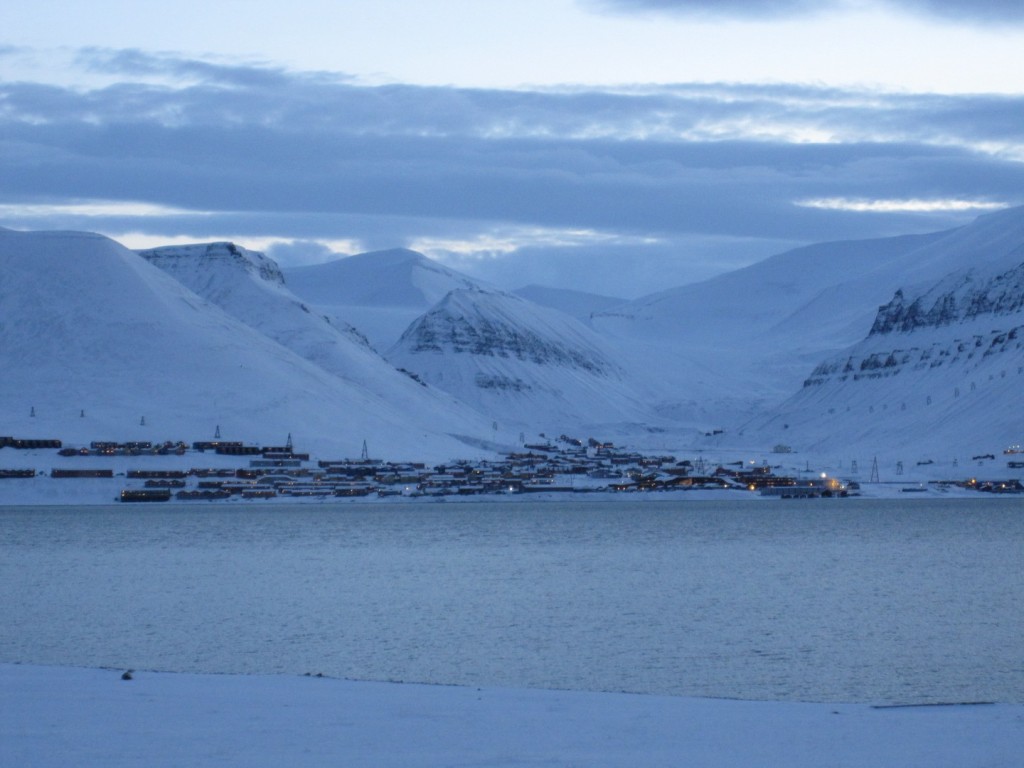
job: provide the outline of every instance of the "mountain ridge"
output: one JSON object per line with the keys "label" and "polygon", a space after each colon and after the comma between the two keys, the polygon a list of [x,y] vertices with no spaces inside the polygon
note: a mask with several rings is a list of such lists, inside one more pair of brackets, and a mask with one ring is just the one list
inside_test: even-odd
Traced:
{"label": "mountain ridge", "polygon": [[466,444],[447,434],[446,424],[432,430],[409,422],[409,414],[367,389],[329,373],[242,322],[131,251],[105,237],[89,233],[0,232],[0,306],[4,307],[0,351],[0,409],[3,433],[74,440],[169,440],[212,438],[216,427],[228,438],[281,444],[289,432],[306,445],[329,454],[358,455],[362,440],[370,437],[379,448],[396,454],[416,446],[418,453],[447,458],[468,450]]}

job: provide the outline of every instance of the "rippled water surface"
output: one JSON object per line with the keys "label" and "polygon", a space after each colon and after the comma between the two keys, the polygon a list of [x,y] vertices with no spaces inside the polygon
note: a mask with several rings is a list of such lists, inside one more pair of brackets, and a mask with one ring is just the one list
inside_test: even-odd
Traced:
{"label": "rippled water surface", "polygon": [[236,673],[315,673],[364,679],[643,692],[747,698],[890,702],[1024,700],[1024,499],[986,500],[693,502],[424,504],[311,506],[146,506],[34,509],[0,508],[0,661]]}

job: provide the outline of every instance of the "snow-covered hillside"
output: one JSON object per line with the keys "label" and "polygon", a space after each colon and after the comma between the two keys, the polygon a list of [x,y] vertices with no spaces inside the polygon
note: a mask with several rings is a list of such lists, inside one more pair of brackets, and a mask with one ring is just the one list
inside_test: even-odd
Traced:
{"label": "snow-covered hillside", "polygon": [[624,299],[583,292],[569,289],[538,285],[530,285],[515,289],[513,293],[534,303],[569,314],[579,320],[589,323],[592,316],[626,303]]}
{"label": "snow-covered hillside", "polygon": [[[325,316],[315,314],[289,290],[279,266],[263,254],[226,241],[179,246],[168,246],[138,251],[139,255],[169,274],[195,292],[282,343],[289,339],[301,347],[295,350],[307,357],[316,353],[315,341],[304,350],[299,339],[295,339],[297,317],[304,315],[298,322],[300,326],[308,326],[320,332],[326,324],[334,349],[344,343],[332,337],[341,335],[356,345],[368,346],[367,340],[350,324],[334,324]],[[313,361],[329,367],[329,355]]]}
{"label": "snow-covered hillside", "polygon": [[520,425],[552,429],[629,422],[642,424],[653,417],[648,406],[632,384],[618,352],[590,330],[566,314],[536,305],[512,294],[478,289],[454,290],[414,323],[386,355],[394,364],[413,371],[430,384],[444,388],[495,419]]}
{"label": "snow-covered hillside", "polygon": [[[660,371],[681,399],[690,401],[684,412],[702,413],[713,423],[728,424],[741,414],[775,403],[794,391],[822,354],[849,344],[863,335],[879,302],[891,293],[891,283],[861,279],[868,273],[884,268],[934,239],[931,235],[878,240],[820,244],[780,254],[740,270],[636,300],[593,317],[595,330],[649,349],[648,356],[664,361]],[[672,400],[667,400],[665,410],[673,409]]]}
{"label": "snow-covered hillside", "polygon": [[[924,454],[929,445],[988,453],[996,446],[1024,441],[1016,409],[1024,372],[1024,207],[991,214],[957,230],[888,239],[822,244],[781,254],[742,270],[590,314],[591,298],[570,291],[534,289],[534,294],[557,309],[484,287],[412,251],[378,252],[282,273],[271,259],[228,243],[156,249],[138,255],[96,234],[0,232],[1,408],[0,434],[73,440],[202,439],[220,425],[224,438],[279,443],[290,431],[298,444],[355,456],[364,441],[395,458],[467,455],[451,434],[474,446],[515,445],[520,431],[593,435],[640,447],[770,447],[781,442],[802,450],[902,450]],[[348,323],[372,333],[384,359]]]}
{"label": "snow-covered hillside", "polygon": [[872,325],[878,306],[892,298],[896,288],[920,289],[967,265],[997,262],[1024,244],[1024,209],[1017,208],[981,217],[971,225],[947,232],[883,239],[820,244],[780,254],[753,265],[704,282],[669,290],[596,315],[594,329],[650,350],[650,355],[665,361],[661,373],[677,392],[703,403],[708,415],[724,423],[736,423],[738,414],[752,415],[779,402],[797,390],[819,362],[865,337]]}
{"label": "snow-covered hillside", "polygon": [[430,388],[399,371],[374,351],[356,330],[315,312],[290,291],[277,264],[266,256],[228,242],[186,246],[173,246],[141,251],[144,258],[241,321],[325,370],[374,394],[398,412],[406,413],[410,421],[457,434],[482,434],[487,431],[482,417],[441,390]]}
{"label": "snow-covered hillside", "polygon": [[95,440],[211,440],[219,425],[223,439],[281,445],[290,432],[297,446],[331,455],[358,456],[364,439],[380,454],[443,458],[467,454],[468,447],[447,435],[446,413],[417,415],[395,406],[380,394],[330,373],[214,306],[133,252],[99,235],[67,232],[28,233],[5,231],[0,232],[0,370],[0,434],[29,438],[56,438],[79,443]]}
{"label": "snow-covered hillside", "polygon": [[317,265],[287,269],[285,275],[289,287],[297,295],[336,322],[351,324],[364,334],[378,351],[388,350],[414,320],[455,289],[483,287],[480,283],[440,264],[415,251],[404,248],[360,254]]}
{"label": "snow-covered hillside", "polygon": [[813,452],[857,445],[876,454],[904,451],[917,461],[984,454],[1024,441],[1024,417],[1019,410],[1020,392],[1024,390],[1024,246],[1017,246],[993,261],[952,273],[928,288],[912,292],[899,288],[891,300],[879,308],[869,334],[859,343],[819,364],[806,380],[802,389],[765,419],[753,422],[751,433],[784,439]]}

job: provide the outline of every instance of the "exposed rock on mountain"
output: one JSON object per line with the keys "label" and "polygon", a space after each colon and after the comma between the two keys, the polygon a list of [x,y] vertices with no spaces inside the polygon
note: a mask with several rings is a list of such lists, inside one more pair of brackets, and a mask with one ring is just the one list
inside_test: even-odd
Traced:
{"label": "exposed rock on mountain", "polygon": [[[1024,246],[1004,240],[1000,248],[993,247],[980,263],[954,271],[930,285],[897,289],[891,300],[879,307],[869,333],[858,343],[818,364],[797,394],[779,406],[767,420],[752,423],[752,431],[818,450],[832,446],[871,444],[874,452],[905,448],[924,453],[932,445],[948,452],[1022,441],[1024,418],[1018,414],[1019,393],[1024,385]],[[1015,224],[1015,218],[1003,215],[1003,223]]]}
{"label": "exposed rock on mountain", "polygon": [[[982,216],[968,226],[944,232],[883,239],[819,244],[783,253],[735,272],[640,299],[596,315],[593,324],[596,330],[627,340],[663,363],[662,376],[672,384],[664,400],[664,412],[673,411],[673,399],[685,410],[687,400],[696,401],[707,419],[734,426],[775,406],[800,389],[810,372],[827,363],[809,378],[820,379],[822,370],[846,369],[851,348],[872,332],[912,328],[927,323],[961,320],[1014,306],[1014,269],[1024,258],[1024,207]],[[862,352],[849,366],[869,372],[891,371],[910,347],[930,348],[932,343],[915,341]],[[984,271],[966,274],[968,266]]]}
{"label": "exposed rock on mountain", "polygon": [[613,349],[591,331],[567,315],[538,306],[511,294],[475,289],[460,289],[453,291],[411,326],[387,355],[392,362],[417,373],[423,380],[445,389],[493,417],[537,426],[632,421],[650,415],[640,396],[632,389]]}
{"label": "exposed rock on mountain", "polygon": [[[1002,315],[1020,312],[1024,305],[1024,263],[1007,271],[986,279],[971,271],[943,281],[936,287],[908,303],[902,290],[898,290],[890,303],[881,307],[871,330],[871,334],[912,331],[919,328],[936,327],[972,320],[981,315]],[[1024,260],[1024,247],[1020,255]]]}

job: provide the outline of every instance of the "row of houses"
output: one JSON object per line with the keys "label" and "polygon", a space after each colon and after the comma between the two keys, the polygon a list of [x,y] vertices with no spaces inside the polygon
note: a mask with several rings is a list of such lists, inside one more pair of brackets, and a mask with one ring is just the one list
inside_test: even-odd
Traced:
{"label": "row of houses", "polygon": [[[311,459],[309,454],[294,451],[290,436],[283,446],[256,446],[234,441],[168,441],[163,443],[94,441],[87,447],[63,447],[60,441],[34,441],[34,447],[56,447],[60,456],[158,456],[213,453],[223,457],[245,458],[247,465],[171,469],[166,467],[132,468],[125,473],[126,486],[121,496],[124,501],[213,500],[233,498],[413,496],[437,497],[500,494],[617,492],[638,493],[692,489],[743,489],[783,495],[809,495],[813,486],[821,496],[829,493],[820,483],[808,484],[788,476],[775,475],[767,464],[759,466],[734,465],[707,467],[701,459],[694,462],[669,455],[649,455],[616,447],[613,443],[590,438],[585,441],[562,434],[557,438],[524,444],[522,449],[491,460],[462,460],[430,467],[421,462],[394,462],[368,458],[365,451],[361,459]],[[51,479],[114,478],[113,469],[56,467],[50,470]],[[35,470],[7,470],[0,477],[35,477]],[[7,444],[25,444],[13,438],[1,438]]]}
{"label": "row of houses", "polygon": [[990,480],[980,480],[973,478],[965,481],[953,483],[959,487],[984,493],[1003,494],[1019,494],[1024,493],[1024,484],[1018,479]]}
{"label": "row of houses", "polygon": [[[359,459],[311,459],[309,454],[295,451],[290,438],[281,446],[259,446],[230,441],[170,441],[162,443],[94,441],[86,448],[65,448],[59,440],[26,440],[0,436],[0,447],[56,448],[60,456],[149,456],[217,454],[220,466],[171,469],[156,462],[116,475],[125,478],[124,500],[212,500],[238,498],[411,496],[428,497],[545,493],[642,493],[694,489],[735,489],[782,497],[844,496],[858,491],[857,485],[831,477],[777,473],[777,466],[739,462],[723,465],[706,465],[702,459],[680,460],[671,455],[648,455],[591,438],[585,441],[562,435],[557,438],[522,444],[522,449],[488,460],[462,460],[431,466],[421,462],[394,462],[367,458],[366,453]],[[1024,493],[1018,480],[972,481],[943,481],[967,489],[990,493]],[[49,477],[59,479],[114,478],[114,469],[64,467],[51,468]],[[37,477],[37,469],[7,469],[0,471],[0,480]],[[1011,466],[1018,464],[1017,456],[1009,456]]]}
{"label": "row of houses", "polygon": [[62,447],[62,441],[57,439],[31,439],[17,438],[10,436],[0,436],[0,449],[7,447],[24,450],[37,449],[50,449],[54,448],[58,449]]}
{"label": "row of houses", "polygon": [[648,455],[617,449],[613,444],[590,439],[588,443],[562,435],[557,440],[523,445],[525,449],[494,460],[460,461],[432,466],[417,462],[394,462],[365,458],[309,461],[308,455],[286,451],[263,451],[260,458],[232,471],[194,469],[177,473],[136,470],[129,472],[130,479],[144,480],[145,487],[126,495],[126,500],[165,500],[173,489],[175,499],[190,501],[232,498],[261,499],[284,497],[431,497],[537,493],[648,492],[699,488],[755,490],[775,485],[788,487],[797,485],[796,479],[774,476],[767,466],[748,470],[719,467],[707,472],[703,466],[667,455]]}

